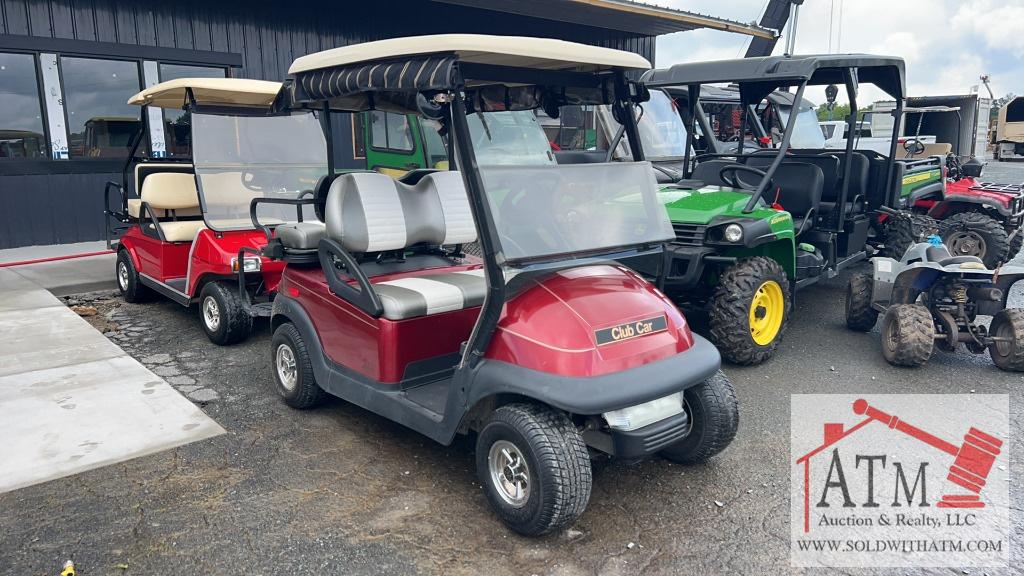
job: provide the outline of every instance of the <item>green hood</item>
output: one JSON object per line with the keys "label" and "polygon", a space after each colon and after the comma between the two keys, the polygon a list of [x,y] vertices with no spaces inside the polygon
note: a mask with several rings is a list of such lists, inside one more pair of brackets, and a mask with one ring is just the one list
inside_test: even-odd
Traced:
{"label": "green hood", "polygon": [[748,191],[736,191],[729,188],[714,186],[706,186],[696,190],[684,190],[668,187],[659,190],[659,199],[667,209],[670,220],[674,222],[696,224],[707,224],[717,216],[734,216],[757,219],[770,218],[779,214],[774,210],[767,208],[758,208],[748,214],[743,214],[742,210],[751,197]]}

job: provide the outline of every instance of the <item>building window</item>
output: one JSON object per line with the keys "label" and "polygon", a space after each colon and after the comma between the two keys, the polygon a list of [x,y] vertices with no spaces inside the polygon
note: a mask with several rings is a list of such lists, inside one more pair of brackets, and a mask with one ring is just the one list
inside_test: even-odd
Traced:
{"label": "building window", "polygon": [[[164,135],[166,145],[166,152],[169,157],[191,157],[191,146],[190,113],[183,110],[163,109]],[[159,78],[161,82],[182,78],[222,78],[226,76],[225,68],[184,65],[168,64],[160,63],[159,68]]]}
{"label": "building window", "polygon": [[133,61],[120,61],[83,58],[61,57],[61,65],[69,141],[69,154],[71,158],[100,158],[123,157],[128,154],[130,144],[140,125],[140,108],[127,104],[127,98],[138,92],[141,87],[138,63]]}
{"label": "building window", "polygon": [[375,149],[400,152],[410,152],[414,151],[413,138],[408,118],[404,115],[395,113],[376,111],[371,111],[369,116],[371,127],[371,147]]}
{"label": "building window", "polygon": [[0,159],[15,158],[45,158],[47,146],[40,102],[39,86],[34,55],[27,54],[0,53],[0,101],[4,102],[0,109]]}

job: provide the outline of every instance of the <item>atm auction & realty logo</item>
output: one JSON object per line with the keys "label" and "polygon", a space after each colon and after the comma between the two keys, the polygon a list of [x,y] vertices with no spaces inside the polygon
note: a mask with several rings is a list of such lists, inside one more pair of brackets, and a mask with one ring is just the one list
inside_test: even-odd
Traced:
{"label": "atm auction & realty logo", "polygon": [[791,397],[791,559],[793,566],[864,567],[991,567],[1006,566],[1009,556],[1009,422],[1008,395],[834,395],[810,394]]}

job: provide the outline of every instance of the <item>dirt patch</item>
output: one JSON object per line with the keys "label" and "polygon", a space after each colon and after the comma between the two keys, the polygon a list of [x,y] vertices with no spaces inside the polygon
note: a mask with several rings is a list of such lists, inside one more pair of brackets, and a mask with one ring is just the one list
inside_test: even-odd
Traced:
{"label": "dirt patch", "polygon": [[115,314],[118,308],[122,303],[116,291],[101,291],[90,293],[61,297],[62,301],[74,312],[80,316],[100,332],[109,337],[121,333],[121,326],[115,321],[111,319]]}

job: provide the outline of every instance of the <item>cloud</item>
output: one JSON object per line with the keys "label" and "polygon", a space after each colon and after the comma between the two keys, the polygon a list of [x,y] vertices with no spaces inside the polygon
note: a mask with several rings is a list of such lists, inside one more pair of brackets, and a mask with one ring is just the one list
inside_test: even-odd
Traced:
{"label": "cloud", "polygon": [[[816,0],[803,4],[797,31],[797,53],[810,53],[845,52],[861,52],[900,56],[906,60],[909,95],[965,94],[978,85],[980,74],[990,74],[996,95],[1024,90],[1024,0]],[[741,57],[749,39],[740,35],[704,30],[659,37],[657,45],[657,66],[665,66],[678,62]],[[727,2],[703,0],[664,0],[659,3],[683,10],[707,13],[746,22],[759,19],[766,0],[731,0]],[[885,96],[871,87],[864,87],[858,103],[865,104]],[[824,101],[822,89],[808,89],[811,101]],[[780,40],[775,52],[781,54],[784,42]],[[830,36],[830,15],[833,23]]]}

